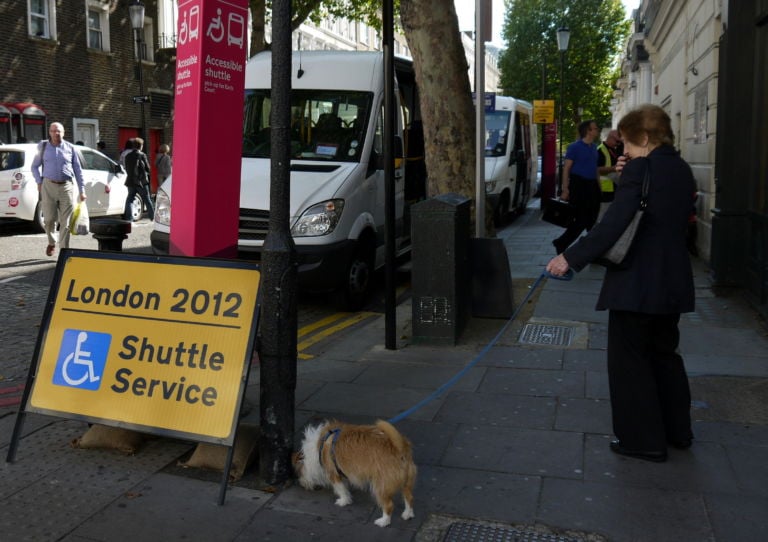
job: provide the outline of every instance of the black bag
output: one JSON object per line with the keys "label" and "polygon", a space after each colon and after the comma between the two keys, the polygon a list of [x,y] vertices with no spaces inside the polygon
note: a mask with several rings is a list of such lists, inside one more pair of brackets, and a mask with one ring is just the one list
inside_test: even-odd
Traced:
{"label": "black bag", "polygon": [[543,203],[545,204],[541,218],[542,220],[561,227],[566,228],[574,221],[576,213],[575,209],[569,202],[556,198],[552,198]]}

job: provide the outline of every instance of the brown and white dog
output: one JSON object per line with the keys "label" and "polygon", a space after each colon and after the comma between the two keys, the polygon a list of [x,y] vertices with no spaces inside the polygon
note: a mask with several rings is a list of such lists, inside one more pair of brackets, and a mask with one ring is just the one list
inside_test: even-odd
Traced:
{"label": "brown and white dog", "polygon": [[386,421],[379,420],[373,425],[353,425],[331,420],[305,429],[300,452],[293,453],[292,462],[300,483],[306,490],[318,487],[332,487],[337,498],[335,504],[342,507],[351,503],[352,499],[346,481],[353,487],[360,489],[369,489],[382,511],[382,516],[374,523],[381,527],[389,526],[394,507],[393,498],[398,492],[402,492],[405,509],[401,517],[405,520],[413,518],[413,488],[418,468],[412,460],[411,442]]}

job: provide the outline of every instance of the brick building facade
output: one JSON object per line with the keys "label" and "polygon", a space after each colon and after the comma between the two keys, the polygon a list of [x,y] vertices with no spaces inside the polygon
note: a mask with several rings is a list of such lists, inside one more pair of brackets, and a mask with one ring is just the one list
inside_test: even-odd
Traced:
{"label": "brick building facade", "polygon": [[[0,102],[13,118],[0,120],[12,126],[0,138],[14,143],[21,135],[32,142],[48,131],[25,125],[17,104],[35,104],[47,114],[46,122],[60,121],[65,126],[66,139],[94,146],[99,139],[106,143],[108,154],[115,158],[128,138],[139,135],[141,127],[141,106],[133,103],[133,97],[140,94],[137,66],[137,40],[131,25],[127,0],[43,0],[38,2],[16,1],[0,3],[0,27],[4,28],[0,50]],[[156,24],[157,0],[145,0],[145,21],[142,42],[145,59],[142,63],[144,94],[151,96],[152,102],[144,105],[147,141],[145,149],[153,156],[159,144],[172,141],[172,115],[174,64],[173,50],[157,49]]]}

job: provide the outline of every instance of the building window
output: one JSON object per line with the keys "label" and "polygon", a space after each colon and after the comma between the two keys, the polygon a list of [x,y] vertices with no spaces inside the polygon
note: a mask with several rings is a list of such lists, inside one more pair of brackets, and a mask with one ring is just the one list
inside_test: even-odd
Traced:
{"label": "building window", "polygon": [[359,23],[359,38],[361,43],[368,45],[369,43],[369,28],[367,24],[363,23]]}
{"label": "building window", "polygon": [[96,50],[108,52],[110,50],[109,37],[109,19],[108,6],[98,0],[89,0],[87,7],[87,22],[88,48]]}
{"label": "building window", "polygon": [[148,17],[145,17],[144,26],[141,32],[141,55],[139,55],[138,45],[135,40],[136,36],[134,30],[134,50],[137,58],[139,58],[144,61],[154,62],[154,42],[153,38],[154,34],[154,23],[152,19]]}
{"label": "building window", "polygon": [[36,37],[48,39],[55,39],[55,0],[28,0],[28,12],[29,34]]}
{"label": "building window", "polygon": [[[158,46],[160,49],[169,48],[174,48],[178,45],[176,42],[177,38],[176,34],[178,17],[178,6],[176,0],[158,0]],[[249,13],[249,20],[250,22],[250,11]],[[251,27],[249,22],[249,29]]]}

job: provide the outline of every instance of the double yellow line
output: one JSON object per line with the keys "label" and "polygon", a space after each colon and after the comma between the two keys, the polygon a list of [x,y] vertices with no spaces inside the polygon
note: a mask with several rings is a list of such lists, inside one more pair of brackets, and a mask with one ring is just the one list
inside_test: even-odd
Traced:
{"label": "double yellow line", "polygon": [[336,313],[305,326],[299,328],[297,336],[299,342],[297,346],[298,352],[298,359],[305,360],[311,359],[315,356],[303,352],[308,348],[338,332],[374,316],[379,316],[379,313],[371,312],[357,312],[353,313],[345,312],[340,313]]}

